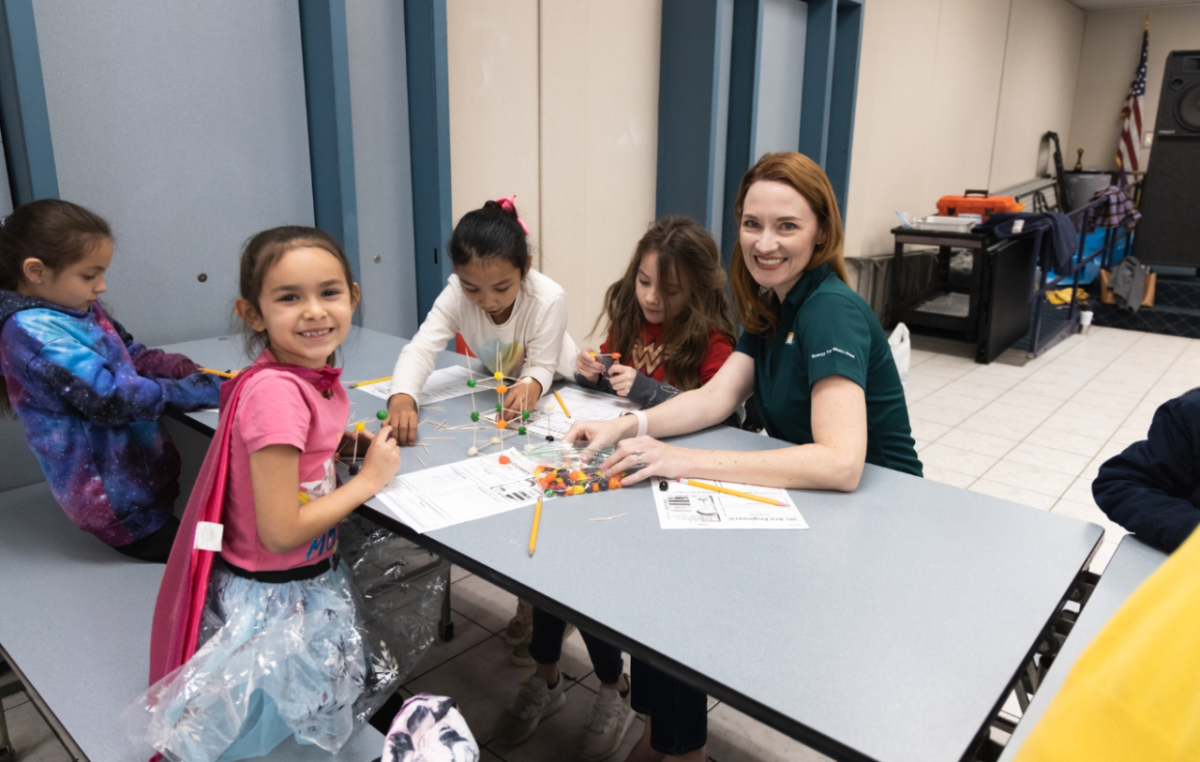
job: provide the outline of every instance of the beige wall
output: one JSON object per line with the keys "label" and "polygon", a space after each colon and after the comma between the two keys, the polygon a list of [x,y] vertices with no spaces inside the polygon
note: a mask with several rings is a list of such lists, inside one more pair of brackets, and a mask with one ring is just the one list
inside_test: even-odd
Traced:
{"label": "beige wall", "polygon": [[1065,0],[870,0],[866,4],[847,217],[846,254],[851,257],[887,252],[893,248],[889,231],[896,223],[893,208],[919,215],[935,213],[937,198],[971,188],[997,189],[1035,176],[1040,136],[1049,129],[1064,134],[1069,126],[1085,14]]}
{"label": "beige wall", "polygon": [[[1069,141],[1064,147],[1064,153],[1069,153],[1068,165],[1073,165],[1076,147],[1085,148],[1084,163],[1085,167],[1116,170],[1116,150],[1121,128],[1120,113],[1138,62],[1144,17],[1150,16],[1149,48],[1143,118],[1143,131],[1153,130],[1158,107],[1166,57],[1172,50],[1200,50],[1200,5],[1191,5],[1122,11],[1091,12],[1087,16],[1081,59],[1079,83],[1075,98]],[[1142,147],[1140,151],[1140,166],[1144,170],[1151,149]]]}
{"label": "beige wall", "polygon": [[516,192],[519,211],[530,226],[536,265],[566,289],[570,311],[569,332],[582,343],[597,316],[605,288],[622,273],[639,237],[654,216],[661,0],[613,0],[603,3],[538,0],[456,0],[448,4],[448,44],[450,99],[452,205],[454,220],[491,198]]}

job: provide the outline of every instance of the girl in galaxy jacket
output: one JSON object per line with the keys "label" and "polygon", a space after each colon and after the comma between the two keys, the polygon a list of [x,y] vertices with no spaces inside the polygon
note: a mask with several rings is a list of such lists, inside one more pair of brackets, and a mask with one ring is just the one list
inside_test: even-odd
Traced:
{"label": "girl in galaxy jacket", "polygon": [[200,373],[188,358],[145,348],[107,315],[98,298],[105,292],[105,274],[114,253],[109,224],[90,211],[69,202],[47,199],[23,205],[0,224],[0,413],[16,412],[56,499],[73,523],[127,556],[165,563],[178,526],[172,509],[179,490],[180,457],[159,420],[168,410],[185,411],[218,405],[219,379]]}

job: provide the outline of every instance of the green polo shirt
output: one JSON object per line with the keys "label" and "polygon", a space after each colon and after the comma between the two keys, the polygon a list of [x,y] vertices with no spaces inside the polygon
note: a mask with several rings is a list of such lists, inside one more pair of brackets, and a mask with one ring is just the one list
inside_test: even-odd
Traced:
{"label": "green polo shirt", "polygon": [[886,335],[867,303],[824,264],[806,273],[783,300],[777,332],[772,336],[743,333],[736,349],[754,359],[754,394],[760,415],[770,436],[798,444],[812,443],[811,388],[820,379],[834,375],[847,377],[865,391],[868,442],[865,462],[920,476],[923,472],[911,433],[904,392]]}

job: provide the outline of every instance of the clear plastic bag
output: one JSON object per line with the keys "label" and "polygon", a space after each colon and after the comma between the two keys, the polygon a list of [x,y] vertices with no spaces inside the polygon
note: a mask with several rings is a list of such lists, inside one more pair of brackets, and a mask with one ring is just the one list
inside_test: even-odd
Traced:
{"label": "clear plastic bag", "polygon": [[592,448],[554,443],[527,448],[523,453],[524,457],[536,464],[532,472],[545,497],[560,497],[622,488],[621,477],[625,476],[626,472],[613,476],[604,476],[600,466],[615,452],[614,448]]}

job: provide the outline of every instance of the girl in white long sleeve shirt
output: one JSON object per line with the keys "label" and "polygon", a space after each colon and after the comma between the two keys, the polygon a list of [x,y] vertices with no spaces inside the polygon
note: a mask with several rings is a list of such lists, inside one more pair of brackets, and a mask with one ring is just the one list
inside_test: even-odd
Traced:
{"label": "girl in white long sleeve shirt", "polygon": [[455,271],[413,340],[402,350],[394,370],[387,413],[402,445],[415,443],[418,420],[416,401],[435,364],[436,356],[458,332],[472,352],[491,372],[528,382],[512,384],[504,403],[505,418],[512,419],[522,410],[533,409],[541,395],[548,391],[555,377],[572,377],[576,348],[566,331],[567,311],[565,292],[556,282],[531,268],[526,229],[510,197],[490,202],[464,216],[454,230],[448,247]]}

